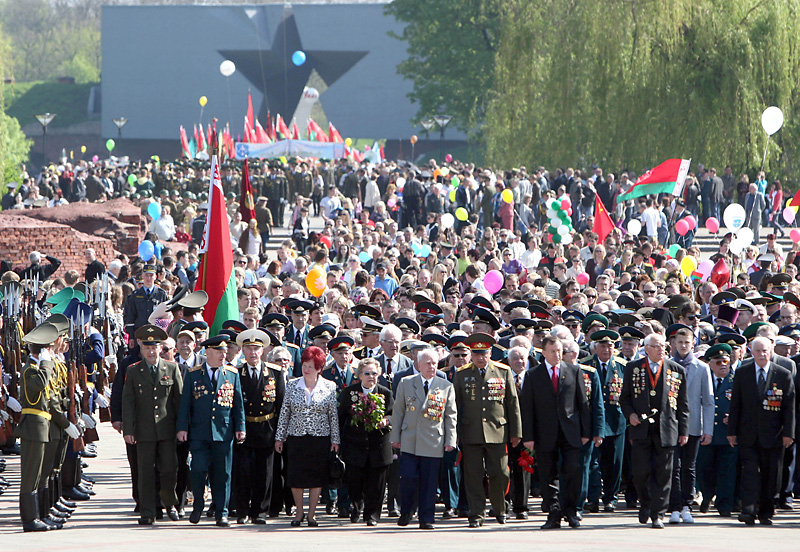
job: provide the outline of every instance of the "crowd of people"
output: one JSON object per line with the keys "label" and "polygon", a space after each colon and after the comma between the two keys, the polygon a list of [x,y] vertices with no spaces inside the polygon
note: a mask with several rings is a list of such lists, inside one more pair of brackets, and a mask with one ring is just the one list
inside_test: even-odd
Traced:
{"label": "crowd of people", "polygon": [[[783,200],[757,201],[762,175],[741,198],[728,169],[722,178],[700,166],[680,195],[615,201],[634,184],[635,174],[536,169],[493,171],[459,163],[417,165],[389,162],[374,166],[292,159],[287,163],[250,163],[250,183],[257,199],[252,220],[242,220],[240,171],[234,162],[224,163],[220,183],[227,194],[239,314],[211,336],[203,315],[209,296],[195,288],[209,182],[207,166],[197,162],[159,163],[156,159],[123,167],[53,166],[36,179],[26,174],[2,201],[11,208],[37,208],[43,201],[99,201],[125,195],[137,202],[150,225],[153,259],[120,255],[105,265],[88,249],[85,274],[71,270],[58,277],[58,256],[30,252],[30,267],[4,266],[3,290],[16,286],[23,303],[36,301],[36,327],[23,337],[29,353],[18,380],[5,373],[4,398],[21,442],[23,482],[20,505],[24,530],[37,531],[60,527],[73,508],[58,496],[85,497],[91,489],[71,464],[68,491],[57,492],[65,458],[82,458],[74,443],[101,413],[125,439],[139,524],[148,525],[162,517],[199,523],[205,513],[221,525],[255,523],[288,514],[291,526],[316,526],[319,502],[329,514],[376,526],[384,512],[402,527],[416,517],[421,529],[434,529],[439,501],[442,519],[464,517],[470,527],[482,527],[486,518],[528,520],[532,496],[539,496],[548,521],[541,528],[580,527],[585,515],[635,508],[642,524],[692,523],[698,511],[765,525],[800,492],[795,467],[800,349],[798,246],[785,254],[773,234],[734,255],[728,233],[710,260],[728,269],[699,277],[683,268],[685,258],[702,258],[689,233],[677,235],[674,222],[688,216],[719,218],[726,201],[743,201],[748,210],[774,209]],[[62,367],[72,358],[67,336],[77,328],[85,337],[89,402],[74,420]],[[570,199],[572,232],[566,242],[549,230],[548,200]],[[599,200],[616,224],[601,240],[593,218]],[[326,289],[312,295],[304,277],[315,267],[327,273]],[[56,460],[43,464],[37,459],[53,447]],[[276,241],[276,228],[286,228],[291,238]],[[641,222],[638,235],[627,231],[633,218]],[[697,212],[697,183],[704,210]],[[105,376],[114,383],[97,390]],[[203,502],[210,484],[211,504]]]}

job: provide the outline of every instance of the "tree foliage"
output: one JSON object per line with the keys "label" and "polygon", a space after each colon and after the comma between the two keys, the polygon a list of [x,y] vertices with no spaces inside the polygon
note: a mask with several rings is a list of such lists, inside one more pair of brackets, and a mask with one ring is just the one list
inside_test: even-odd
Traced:
{"label": "tree foliage", "polygon": [[502,20],[501,15],[507,0],[395,0],[386,7],[387,13],[406,25],[402,33],[396,37],[407,42],[408,59],[399,65],[398,71],[406,79],[413,81],[413,90],[409,97],[418,107],[415,123],[439,113],[446,113],[454,117],[452,124],[465,131],[473,131],[485,118],[488,96],[493,84],[493,66],[499,43],[499,33]]}
{"label": "tree foliage", "polygon": [[[4,85],[0,82],[0,192],[4,192],[7,182],[18,179],[20,165],[27,161],[32,141],[26,138],[20,127],[19,122],[14,118],[5,115],[5,108],[3,91]],[[10,48],[5,40],[2,32],[0,30],[0,75],[4,74],[5,64]]]}
{"label": "tree foliage", "polygon": [[798,99],[796,83],[800,80],[800,56],[796,38],[800,32],[799,0],[772,2],[753,0],[673,0],[666,2],[647,0],[508,0],[508,9],[501,26],[501,44],[496,59],[494,86],[488,113],[486,135],[489,161],[502,165],[526,164],[569,165],[596,162],[614,169],[630,166],[641,169],[672,157],[691,157],[696,161],[719,166],[730,163],[739,171],[758,168],[766,141],[759,114],[769,105],[778,105],[788,121],[771,144],[767,167],[791,171],[800,133],[800,123],[794,121]]}

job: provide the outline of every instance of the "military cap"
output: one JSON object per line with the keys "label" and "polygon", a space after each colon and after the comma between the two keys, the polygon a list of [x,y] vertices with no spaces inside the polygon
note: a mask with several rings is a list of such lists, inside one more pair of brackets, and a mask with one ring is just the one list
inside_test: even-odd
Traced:
{"label": "military cap", "polygon": [[800,337],[800,323],[793,323],[782,327],[777,334],[790,337]]}
{"label": "military cap", "polygon": [[367,305],[362,304],[353,306],[352,311],[358,314],[359,317],[364,316],[368,317],[376,321],[382,321],[382,316],[380,310],[372,305]]}
{"label": "military cap", "polygon": [[534,333],[545,333],[550,330],[553,326],[553,322],[549,320],[537,319],[536,324],[534,329]]}
{"label": "military cap", "polygon": [[637,313],[625,313],[619,315],[618,320],[620,326],[634,326],[644,320],[643,316]]}
{"label": "military cap", "polygon": [[420,340],[411,338],[411,339],[403,340],[400,344],[400,349],[401,353],[406,353],[411,351],[415,351],[432,348],[430,344]]}
{"label": "military cap", "polygon": [[55,305],[65,302],[68,303],[74,296],[74,288],[66,287],[49,297],[46,301],[48,304]]}
{"label": "military cap", "polygon": [[208,303],[209,298],[206,292],[202,290],[198,290],[184,295],[177,300],[174,304],[184,308],[197,309],[204,307]]}
{"label": "military cap", "polygon": [[735,286],[730,288],[726,291],[728,291],[734,294],[737,298],[744,299],[746,298],[746,292],[742,289],[738,287]]}
{"label": "military cap", "polygon": [[485,333],[474,333],[464,338],[464,342],[472,351],[489,351],[496,342],[495,338]]}
{"label": "military cap", "polygon": [[666,328],[674,323],[674,318],[672,314],[669,310],[661,308],[655,308],[652,312],[652,319],[658,321]]}
{"label": "military cap", "polygon": [[608,329],[609,323],[608,319],[604,315],[592,312],[587,315],[584,319],[582,323],[582,332],[587,333],[592,325],[600,324]]}
{"label": "military cap", "polygon": [[446,325],[446,332],[449,334],[455,331],[461,330],[460,329],[460,324],[457,322],[452,322]]}
{"label": "military cap", "polygon": [[529,308],[536,306],[546,310],[548,309],[548,305],[543,301],[533,298],[529,298],[528,301]]}
{"label": "military cap", "polygon": [[[754,305],[762,305],[767,306],[769,303],[769,299],[759,294],[758,295],[747,297],[747,300],[751,302]],[[786,296],[794,294],[788,293],[783,296],[784,301],[788,301]],[[800,302],[798,305],[800,306]]]}
{"label": "military cap", "polygon": [[737,297],[735,294],[729,291],[722,291],[712,296],[711,300],[712,304],[716,305],[720,305],[724,303],[736,301]]}
{"label": "military cap", "polygon": [[787,284],[792,282],[792,278],[789,274],[785,273],[776,273],[769,279],[769,283],[774,285],[777,284]]}
{"label": "military cap", "polygon": [[675,295],[665,302],[662,306],[665,308],[670,309],[679,307],[684,304],[691,302],[691,298],[685,295]]}
{"label": "military cap", "polygon": [[795,294],[791,292],[788,292],[783,295],[783,301],[787,303],[789,303],[798,307],[800,307],[800,298],[798,298]]}
{"label": "military cap", "polygon": [[269,340],[271,346],[276,347],[281,346],[281,342],[276,335],[271,332],[270,332],[263,328],[258,328],[260,329],[268,336]]}
{"label": "military cap", "polygon": [[232,338],[229,335],[221,334],[210,338],[200,343],[200,346],[207,349],[227,349],[228,345]]}
{"label": "military cap", "polygon": [[493,330],[499,329],[500,323],[493,313],[486,309],[481,307],[478,307],[474,309],[472,317],[473,317],[473,323],[477,322],[489,324]]}
{"label": "military cap", "polygon": [[328,343],[328,350],[332,351],[337,350],[348,348],[352,348],[355,344],[355,340],[351,337],[346,335],[338,335],[330,340]]}
{"label": "military cap", "polygon": [[433,333],[427,333],[429,334],[424,334],[421,338],[422,341],[435,345],[446,347],[448,343],[448,337],[441,334]]}
{"label": "military cap", "polygon": [[329,324],[321,324],[309,330],[308,335],[309,339],[332,339],[335,335],[337,331],[335,327]]}
{"label": "military cap", "polygon": [[312,300],[310,302],[312,306],[309,310],[309,313],[311,313],[318,310],[323,310],[323,305],[317,300]]}
{"label": "military cap", "polygon": [[58,329],[60,334],[68,332],[70,327],[69,319],[62,314],[52,314],[42,323],[49,323],[54,325]]}
{"label": "military cap", "polygon": [[743,345],[748,341],[744,336],[739,334],[732,331],[728,331],[726,332],[719,332],[714,339],[717,343],[721,344],[725,344],[731,347],[738,347]]}
{"label": "military cap", "polygon": [[471,304],[475,306],[484,308],[490,311],[494,310],[493,304],[489,300],[482,296],[477,295],[472,298]]}
{"label": "military cap", "polygon": [[440,244],[441,249],[442,248],[452,249],[456,246],[454,244],[444,241],[443,240]]}
{"label": "military cap", "polygon": [[737,310],[745,312],[745,311],[749,311],[755,316],[759,313],[752,303],[746,299],[737,299],[735,302],[735,306]]}
{"label": "military cap", "polygon": [[263,346],[269,344],[270,340],[269,336],[263,331],[259,329],[250,329],[240,332],[236,338],[236,342],[239,347],[243,347],[245,345],[254,345],[259,344]]}
{"label": "military cap", "polygon": [[135,338],[145,344],[157,344],[165,341],[168,337],[167,333],[160,327],[150,324],[146,324],[135,331]]}
{"label": "military cap", "polygon": [[762,292],[764,291],[760,292],[764,297],[768,299],[767,306],[772,306],[781,302],[782,298],[778,296],[768,292]]}
{"label": "military cap", "polygon": [[537,325],[537,321],[533,319],[527,318],[518,318],[510,320],[510,325],[514,330],[516,332],[523,332],[529,330]]}
{"label": "military cap", "polygon": [[720,304],[718,311],[717,318],[728,322],[731,324],[735,324],[738,317],[738,309],[735,308],[735,306],[726,304]]}
{"label": "military cap", "polygon": [[423,314],[433,315],[442,314],[442,308],[434,302],[428,301],[423,301],[415,304],[415,309],[418,313]]}
{"label": "military cap", "polygon": [[546,309],[538,305],[529,305],[529,309],[533,317],[539,319],[546,319],[550,317],[551,313]]}
{"label": "military cap", "polygon": [[631,296],[626,294],[622,294],[618,296],[616,302],[620,307],[630,309],[635,311],[641,308],[641,305]]}
{"label": "military cap", "polygon": [[503,312],[509,313],[515,308],[523,308],[528,309],[529,305],[527,301],[519,300],[515,300],[517,301],[512,301],[506,304],[503,308]]}
{"label": "military cap", "polygon": [[156,266],[153,264],[146,264],[143,269],[142,273],[151,273],[155,274],[156,272]]}
{"label": "military cap", "polygon": [[262,320],[262,325],[267,327],[278,326],[284,326],[288,325],[290,321],[288,317],[282,314],[278,313],[268,313]]}
{"label": "military cap", "polygon": [[368,316],[363,315],[359,318],[362,324],[362,333],[379,333],[383,329],[384,325],[380,322]]}
{"label": "military cap", "polygon": [[795,341],[791,337],[780,335],[779,334],[776,338],[775,343],[776,345],[780,345],[789,346],[794,345]]}
{"label": "military cap", "polygon": [[183,326],[182,331],[193,331],[191,332],[206,331],[208,328],[208,324],[204,321],[192,321]]}
{"label": "military cap", "polygon": [[247,328],[243,323],[237,320],[227,320],[222,323],[222,329],[227,330],[231,330],[238,334],[246,330]]}
{"label": "military cap", "polygon": [[297,313],[301,314],[303,313],[310,312],[314,308],[314,304],[310,301],[302,299],[293,299],[286,304],[286,307],[293,313]]}
{"label": "military cap", "polygon": [[705,352],[702,358],[707,361],[723,358],[729,359],[733,352],[731,347],[727,344],[722,343],[718,343],[708,348]]}
{"label": "military cap", "polygon": [[232,344],[236,344],[236,339],[238,336],[239,332],[233,329],[226,329],[224,328],[219,331],[219,335],[225,335],[229,337],[230,338],[229,342]]}
{"label": "military cap", "polygon": [[591,334],[590,338],[592,342],[603,343],[616,343],[620,339],[620,335],[615,331],[606,329],[594,332]]}
{"label": "military cap", "polygon": [[444,320],[444,316],[442,314],[438,314],[430,317],[422,323],[422,328],[427,328],[433,326],[445,326]]}
{"label": "military cap", "polygon": [[640,340],[645,337],[643,333],[638,329],[632,326],[624,326],[619,328],[619,334],[622,340]]}
{"label": "military cap", "polygon": [[464,342],[467,336],[458,334],[460,335],[454,335],[449,338],[447,343],[447,347],[449,350],[460,349],[467,349],[469,348]]}
{"label": "military cap", "polygon": [[36,327],[23,337],[23,342],[25,343],[37,345],[49,345],[57,340],[60,332],[55,325],[48,323],[42,323]]}
{"label": "military cap", "polygon": [[676,323],[671,325],[666,329],[666,333],[667,339],[670,339],[676,335],[678,331],[683,330],[687,330],[693,334],[693,330],[689,326],[680,323]]}
{"label": "military cap", "polygon": [[399,317],[395,319],[395,325],[402,330],[416,334],[420,333],[421,329],[420,325],[414,320],[406,317]]}
{"label": "military cap", "polygon": [[[621,292],[629,291],[635,289],[635,284],[631,281],[619,285],[618,290]],[[617,301],[618,303],[619,305],[619,301]]]}
{"label": "military cap", "polygon": [[568,321],[576,321],[580,323],[585,319],[585,315],[581,311],[574,309],[569,309],[564,311],[561,315],[562,320],[566,323]]}
{"label": "military cap", "polygon": [[766,322],[755,322],[746,328],[741,334],[746,338],[748,342],[753,340],[756,336],[757,331],[763,326],[770,325]]}

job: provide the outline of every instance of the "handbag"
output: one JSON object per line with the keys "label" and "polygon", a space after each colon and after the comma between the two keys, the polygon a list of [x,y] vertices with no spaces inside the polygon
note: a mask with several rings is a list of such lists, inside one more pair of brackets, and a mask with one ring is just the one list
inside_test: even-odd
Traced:
{"label": "handbag", "polygon": [[343,483],[345,468],[345,464],[337,452],[332,452],[329,456],[328,464],[329,474],[329,485],[333,487],[340,487]]}

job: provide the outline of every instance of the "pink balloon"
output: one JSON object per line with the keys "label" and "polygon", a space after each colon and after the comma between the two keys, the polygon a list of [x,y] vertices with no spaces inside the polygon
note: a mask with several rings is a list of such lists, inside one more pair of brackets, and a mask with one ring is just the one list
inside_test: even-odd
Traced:
{"label": "pink balloon", "polygon": [[685,218],[686,221],[690,230],[694,230],[697,226],[697,222],[695,218],[694,217],[690,215]]}
{"label": "pink balloon", "polygon": [[570,216],[572,216],[573,211],[571,207],[570,206],[567,210],[567,214]]}
{"label": "pink balloon", "polygon": [[701,262],[698,266],[697,271],[702,274],[702,281],[706,281],[710,277],[714,267],[714,262],[708,259]]}
{"label": "pink balloon", "polygon": [[584,272],[585,273],[577,274],[576,279],[577,283],[583,286],[588,284],[590,280],[590,278],[588,274]]}
{"label": "pink balloon", "polygon": [[452,155],[448,153],[445,157],[445,161],[448,163],[452,162],[453,158],[453,156]]}
{"label": "pink balloon", "polygon": [[689,225],[686,221],[685,219],[681,219],[676,223],[675,228],[675,229],[679,235],[684,236],[689,230]]}
{"label": "pink balloon", "polygon": [[387,206],[390,208],[394,208],[396,204],[396,203],[395,199],[392,198],[387,201]]}
{"label": "pink balloon", "polygon": [[706,228],[709,232],[714,233],[718,233],[720,226],[720,224],[717,218],[713,217],[709,217],[706,221]]}
{"label": "pink balloon", "polygon": [[800,242],[800,229],[795,228],[790,231],[790,238],[794,244]]}
{"label": "pink balloon", "polygon": [[92,162],[95,163],[97,163],[99,161],[99,157],[98,155],[94,155],[92,158]]}
{"label": "pink balloon", "polygon": [[504,282],[504,277],[501,272],[496,270],[492,270],[487,273],[484,277],[483,281],[486,291],[493,295],[502,289]]}
{"label": "pink balloon", "polygon": [[561,204],[561,209],[567,211],[570,207],[571,209],[571,201],[569,198],[565,198],[561,201],[560,206]]}
{"label": "pink balloon", "polygon": [[786,207],[783,211],[783,217],[785,221],[789,224],[793,223],[795,219],[796,215],[795,210],[791,207]]}

